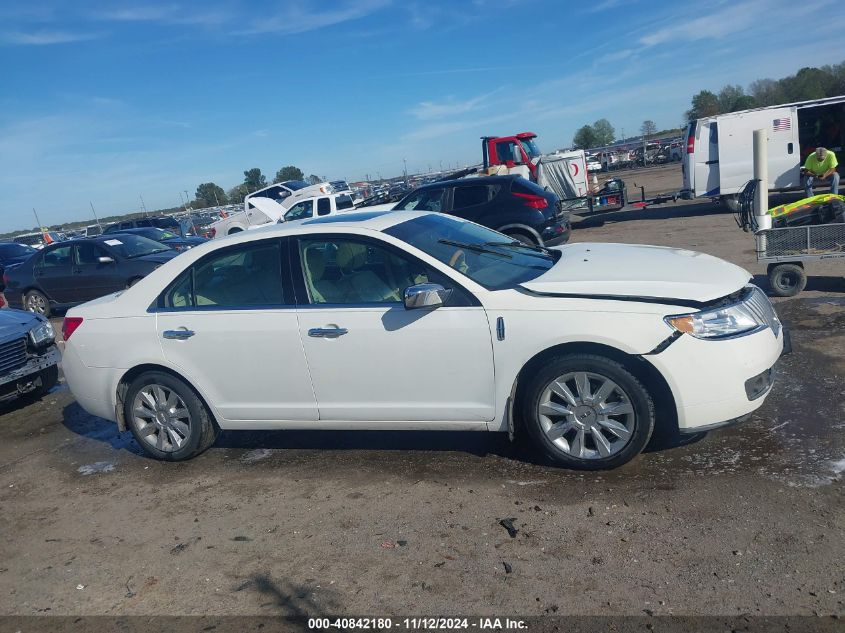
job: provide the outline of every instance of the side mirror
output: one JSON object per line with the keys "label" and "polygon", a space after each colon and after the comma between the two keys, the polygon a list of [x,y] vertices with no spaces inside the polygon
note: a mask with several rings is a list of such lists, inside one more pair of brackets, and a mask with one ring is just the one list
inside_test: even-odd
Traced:
{"label": "side mirror", "polygon": [[404,289],[404,305],[406,309],[435,308],[443,306],[450,296],[451,291],[438,284],[428,283],[421,283]]}
{"label": "side mirror", "polygon": [[98,259],[98,263],[103,264],[105,264],[114,263],[115,261],[112,257],[108,256],[99,256]]}
{"label": "side mirror", "polygon": [[519,147],[515,147],[513,153],[513,164],[518,165],[525,164],[523,157],[522,152]]}

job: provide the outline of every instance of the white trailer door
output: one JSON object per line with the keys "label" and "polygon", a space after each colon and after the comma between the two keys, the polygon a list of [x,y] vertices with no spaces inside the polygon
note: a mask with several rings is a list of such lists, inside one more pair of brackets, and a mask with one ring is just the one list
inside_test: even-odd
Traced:
{"label": "white trailer door", "polygon": [[800,156],[796,112],[796,107],[782,107],[725,115],[718,117],[718,152],[721,195],[737,194],[746,183],[753,178],[753,130],[766,129],[768,139],[768,164],[769,188],[799,187],[800,183]]}
{"label": "white trailer door", "polygon": [[689,154],[693,176],[692,180],[695,197],[714,197],[720,195],[719,187],[720,167],[719,162],[718,125],[715,119],[700,120],[695,131],[694,152]]}

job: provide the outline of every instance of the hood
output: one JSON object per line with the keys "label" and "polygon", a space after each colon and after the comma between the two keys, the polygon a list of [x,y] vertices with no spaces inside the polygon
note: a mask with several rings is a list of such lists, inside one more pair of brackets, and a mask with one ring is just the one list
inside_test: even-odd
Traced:
{"label": "hood", "polygon": [[674,299],[695,302],[707,302],[724,297],[739,290],[749,282],[751,275],[744,269],[712,256],[687,250],[654,246],[605,243],[578,243],[557,248],[563,255],[552,268],[541,276],[522,284],[528,290],[545,294],[653,298],[670,300]]}
{"label": "hood", "polygon": [[26,334],[30,328],[36,325],[40,319],[32,313],[14,309],[4,309],[0,311],[0,341],[5,341],[17,338]]}
{"label": "hood", "polygon": [[283,217],[287,210],[286,208],[272,199],[263,197],[249,197],[249,202],[267,216],[273,222],[279,222]]}

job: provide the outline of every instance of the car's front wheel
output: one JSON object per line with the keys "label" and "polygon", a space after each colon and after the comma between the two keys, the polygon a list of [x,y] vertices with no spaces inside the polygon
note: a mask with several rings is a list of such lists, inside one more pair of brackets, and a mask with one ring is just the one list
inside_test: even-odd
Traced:
{"label": "car's front wheel", "polygon": [[629,461],[641,452],[648,442],[655,426],[655,409],[651,395],[638,379],[620,363],[602,356],[587,354],[574,354],[554,358],[529,378],[522,400],[522,412],[525,429],[541,453],[556,464],[575,469],[594,470],[615,468]]}
{"label": "car's front wheel", "polygon": [[124,408],[126,422],[139,445],[153,457],[168,461],[178,461],[191,458],[203,452],[213,444],[219,434],[219,429],[202,401],[193,389],[182,380],[166,372],[150,371],[140,375],[132,381],[126,393]]}

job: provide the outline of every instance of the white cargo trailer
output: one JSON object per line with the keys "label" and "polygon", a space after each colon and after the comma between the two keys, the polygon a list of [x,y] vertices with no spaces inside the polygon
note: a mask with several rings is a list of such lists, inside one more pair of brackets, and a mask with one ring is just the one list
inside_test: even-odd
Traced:
{"label": "white cargo trailer", "polygon": [[842,160],[842,150],[845,145],[845,95],[834,97],[748,110],[699,119],[690,123],[687,130],[686,151],[682,160],[683,176],[682,198],[706,197],[720,200],[728,206],[733,207],[738,193],[753,176],[752,159],[752,139],[754,129],[766,129],[768,133],[768,167],[770,191],[781,192],[798,190],[802,187],[800,169],[808,155],[819,145],[831,149]]}

